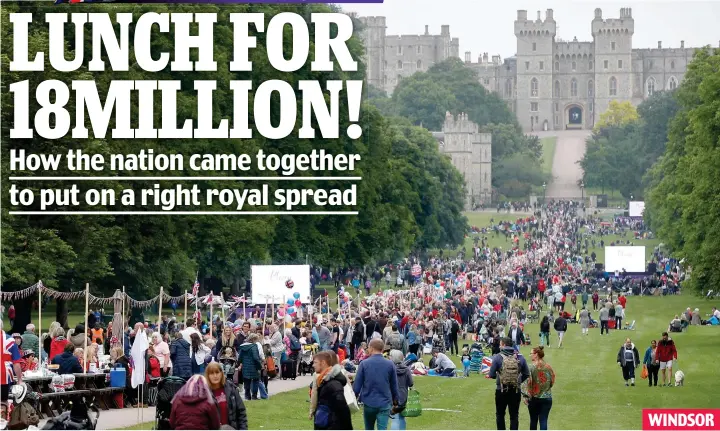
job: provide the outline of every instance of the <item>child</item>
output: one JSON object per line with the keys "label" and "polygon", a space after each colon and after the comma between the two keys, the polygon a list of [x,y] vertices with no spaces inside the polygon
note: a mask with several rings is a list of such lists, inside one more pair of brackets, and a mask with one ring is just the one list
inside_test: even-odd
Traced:
{"label": "child", "polygon": [[468,348],[463,346],[462,350],[461,363],[463,364],[464,368],[464,376],[468,378],[470,370],[469,368],[471,360],[471,358],[468,352]]}

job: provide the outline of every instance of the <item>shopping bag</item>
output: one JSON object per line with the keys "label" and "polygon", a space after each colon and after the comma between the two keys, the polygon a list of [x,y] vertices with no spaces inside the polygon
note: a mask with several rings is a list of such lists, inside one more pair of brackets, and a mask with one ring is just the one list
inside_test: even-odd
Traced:
{"label": "shopping bag", "polygon": [[644,363],[641,373],[641,378],[643,379],[647,379],[648,377],[648,372],[647,367]]}
{"label": "shopping bag", "polygon": [[344,395],[348,406],[351,413],[358,412],[360,410],[358,404],[357,399],[352,388],[350,384],[346,384],[344,388]]}
{"label": "shopping bag", "polygon": [[400,414],[404,417],[417,417],[422,415],[422,409],[420,399],[420,395],[418,391],[414,390],[409,390],[407,402],[405,408]]}

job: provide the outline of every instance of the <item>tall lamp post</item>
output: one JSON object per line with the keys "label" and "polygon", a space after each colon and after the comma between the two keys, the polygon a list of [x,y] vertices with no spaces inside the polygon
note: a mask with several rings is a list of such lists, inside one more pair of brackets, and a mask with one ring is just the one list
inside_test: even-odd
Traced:
{"label": "tall lamp post", "polygon": [[545,204],[546,196],[546,184],[544,181],[542,186],[543,188],[543,204]]}
{"label": "tall lamp post", "polygon": [[581,180],[580,185],[582,197],[582,202],[584,205],[584,181]]}

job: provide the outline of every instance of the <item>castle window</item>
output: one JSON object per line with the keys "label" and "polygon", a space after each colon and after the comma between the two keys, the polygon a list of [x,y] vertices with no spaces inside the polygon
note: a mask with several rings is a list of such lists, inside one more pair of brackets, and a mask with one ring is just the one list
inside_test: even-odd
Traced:
{"label": "castle window", "polygon": [[417,54],[422,54],[423,52],[423,47],[420,45],[416,47],[416,50]]}
{"label": "castle window", "polygon": [[576,71],[577,65],[575,61],[573,61],[572,64],[572,71]]}
{"label": "castle window", "polygon": [[593,62],[591,59],[589,62],[589,69],[592,70],[593,68]]}
{"label": "castle window", "polygon": [[607,70],[609,66],[609,62],[608,60],[604,60],[604,69],[606,69]]}
{"label": "castle window", "polygon": [[507,79],[505,85],[505,97],[508,98],[512,97],[513,92],[513,88],[512,81],[509,79]]}
{"label": "castle window", "polygon": [[554,107],[556,112],[560,111],[559,110],[559,103],[557,102],[555,102]]}
{"label": "castle window", "polygon": [[588,83],[588,97],[591,98],[594,96],[594,84],[593,80],[589,80]]}
{"label": "castle window", "polygon": [[403,68],[403,62],[400,60],[398,60],[397,63],[397,68],[398,70],[402,70]]}
{"label": "castle window", "polygon": [[650,59],[648,68],[651,69],[652,69],[654,65],[654,61],[652,59],[651,61]]}
{"label": "castle window", "polygon": [[531,106],[530,111],[533,112],[538,112],[538,103],[536,102],[531,102]]}
{"label": "castle window", "polygon": [[532,44],[532,51],[535,52],[537,47],[536,48],[536,44],[534,41]]}
{"label": "castle window", "polygon": [[386,85],[387,85],[388,81],[387,75],[384,75],[383,78],[383,84]]}
{"label": "castle window", "polygon": [[526,71],[529,70],[530,66],[530,62],[528,61],[526,61],[525,64]]}
{"label": "castle window", "polygon": [[674,70],[675,66],[675,65],[674,61],[671,61],[670,66],[671,70]]}
{"label": "castle window", "polygon": [[490,83],[490,79],[487,77],[486,77],[483,79],[484,85],[489,85]]}
{"label": "castle window", "polygon": [[646,94],[649,98],[650,97],[654,94],[655,90],[655,79],[651,77],[651,78],[648,79],[646,86]]}
{"label": "castle window", "polygon": [[611,42],[611,50],[614,51],[616,50],[616,44],[615,42]]}
{"label": "castle window", "polygon": [[676,89],[678,84],[677,79],[673,76],[669,79],[668,83],[668,87],[670,90],[674,90]]}
{"label": "castle window", "polygon": [[554,64],[554,67],[555,71],[559,71],[559,63],[557,60]]}
{"label": "castle window", "polygon": [[557,115],[555,115],[554,119],[554,123],[557,124],[559,123],[559,116]]}
{"label": "castle window", "polygon": [[417,60],[417,65],[416,63],[417,70],[422,70],[422,62],[421,60]]}
{"label": "castle window", "polygon": [[402,46],[398,46],[397,49],[397,55],[403,55],[403,48]]}
{"label": "castle window", "polygon": [[554,97],[559,98],[560,96],[560,85],[559,81],[556,80],[554,83],[553,88],[553,93]]}
{"label": "castle window", "polygon": [[618,69],[622,69],[623,67],[623,62],[620,58],[618,61]]}
{"label": "castle window", "polygon": [[531,92],[530,96],[533,97],[538,97],[538,81],[536,78],[532,78],[531,83]]}
{"label": "castle window", "polygon": [[617,96],[617,80],[615,77],[611,77],[609,81],[609,95],[612,96]]}
{"label": "castle window", "polygon": [[542,71],[544,70],[544,63],[545,62],[541,61],[539,63],[539,70]]}
{"label": "castle window", "polygon": [[577,97],[577,81],[574,77],[571,81],[570,87],[571,97]]}
{"label": "castle window", "polygon": [[590,102],[589,107],[589,112],[591,112],[592,113],[594,109],[594,103],[592,102]]}
{"label": "castle window", "polygon": [[383,68],[386,69],[387,69],[387,61],[383,61]]}

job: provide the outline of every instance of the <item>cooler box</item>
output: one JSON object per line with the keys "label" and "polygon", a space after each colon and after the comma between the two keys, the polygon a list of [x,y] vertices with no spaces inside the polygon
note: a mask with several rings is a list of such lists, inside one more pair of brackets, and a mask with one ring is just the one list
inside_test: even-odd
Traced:
{"label": "cooler box", "polygon": [[609,320],[608,321],[608,328],[611,329],[616,329],[616,323],[615,319],[611,319]]}
{"label": "cooler box", "polygon": [[120,364],[116,364],[114,368],[110,372],[110,387],[125,388],[126,386],[126,371],[124,367]]}

